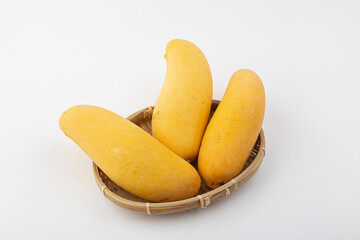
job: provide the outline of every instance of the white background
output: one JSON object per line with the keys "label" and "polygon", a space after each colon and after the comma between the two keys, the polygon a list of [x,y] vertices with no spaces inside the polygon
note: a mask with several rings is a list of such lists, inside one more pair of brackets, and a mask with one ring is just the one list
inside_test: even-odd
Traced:
{"label": "white background", "polygon": [[[0,186],[0,239],[7,239],[285,239],[360,239],[360,209],[359,95],[360,85],[360,1],[154,1],[6,1],[0,0],[0,100],[1,108],[0,129],[1,163]],[[264,82],[267,100],[265,117],[263,126],[267,142],[265,158],[258,172],[232,196],[204,209],[199,209],[180,214],[164,216],[149,216],[131,212],[116,206],[102,196],[94,180],[91,161],[58,127],[58,119],[64,110],[76,104],[90,104],[104,107],[125,117],[142,108],[154,104],[164,79],[166,68],[164,57],[166,43],[176,37],[192,41],[202,49],[211,66],[214,84],[214,99],[221,99],[231,75],[238,69],[249,68],[257,72]]]}

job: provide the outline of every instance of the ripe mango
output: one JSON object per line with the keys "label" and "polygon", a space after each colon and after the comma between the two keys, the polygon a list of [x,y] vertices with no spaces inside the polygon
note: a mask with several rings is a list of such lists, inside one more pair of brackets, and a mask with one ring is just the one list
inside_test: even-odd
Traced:
{"label": "ripe mango", "polygon": [[63,132],[84,150],[103,172],[119,186],[131,193],[149,201],[160,202],[164,202],[180,200],[194,196],[199,190],[201,181],[197,171],[188,163],[172,152],[162,144],[142,129],[128,120],[108,110],[98,107],[86,105],[80,105],[71,108],[65,111],[60,118],[59,125]]}
{"label": "ripe mango", "polygon": [[223,98],[209,123],[204,135],[199,152],[198,163],[198,169],[201,176],[208,187],[215,188],[227,182],[239,174],[244,166],[252,150],[261,129],[265,108],[265,94],[262,82],[258,75],[251,70],[243,69],[234,73],[230,80]]}
{"label": "ripe mango", "polygon": [[204,55],[198,47],[192,43],[188,41],[176,39],[171,41],[167,44],[165,57],[167,65],[166,77],[160,93],[156,102],[152,119],[152,128],[153,136],[179,156],[190,162],[195,159],[198,154],[201,142],[208,120],[210,112],[212,99],[212,77],[209,65]]}

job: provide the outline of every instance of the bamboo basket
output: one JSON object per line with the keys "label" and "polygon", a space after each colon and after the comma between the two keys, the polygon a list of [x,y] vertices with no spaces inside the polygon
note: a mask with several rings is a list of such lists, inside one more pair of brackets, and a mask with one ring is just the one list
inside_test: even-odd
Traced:
{"label": "bamboo basket", "polygon": [[[93,170],[97,184],[104,196],[117,205],[130,210],[151,215],[152,214],[168,214],[181,212],[196,208],[205,208],[216,201],[226,197],[236,190],[252,176],[253,176],[259,167],[265,154],[265,140],[263,131],[262,129],[256,143],[241,173],[230,181],[223,185],[215,189],[210,189],[203,183],[201,184],[201,188],[196,196],[184,200],[162,203],[156,203],[145,200],[134,195],[119,187],[110,179],[106,175],[94,162],[93,164]],[[145,108],[133,114],[126,119],[128,119],[142,128],[150,134],[152,134],[151,121],[153,106]],[[216,100],[213,100],[211,110],[210,119],[220,102]],[[196,167],[198,162],[195,160],[192,164]]]}

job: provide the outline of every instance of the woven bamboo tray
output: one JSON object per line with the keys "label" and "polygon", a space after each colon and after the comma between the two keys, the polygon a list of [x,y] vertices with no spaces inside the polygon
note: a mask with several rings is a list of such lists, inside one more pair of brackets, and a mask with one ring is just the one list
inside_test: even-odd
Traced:
{"label": "woven bamboo tray", "polygon": [[[96,182],[103,194],[107,198],[117,205],[130,210],[147,214],[165,214],[176,213],[200,207],[201,208],[205,208],[214,202],[218,200],[226,197],[236,190],[252,176],[253,176],[259,167],[265,154],[265,140],[263,131],[262,129],[256,143],[241,173],[229,182],[213,190],[208,188],[203,182],[197,196],[183,200],[163,203],[157,203],[149,202],[130,193],[116,185],[113,181],[108,178],[104,172],[93,163],[93,169]],[[151,121],[153,106],[151,106],[135,113],[128,117],[128,119],[142,128],[150,134],[152,134]],[[210,117],[213,115],[219,103],[220,102],[213,99]],[[193,163],[194,167],[198,166],[196,159]]]}

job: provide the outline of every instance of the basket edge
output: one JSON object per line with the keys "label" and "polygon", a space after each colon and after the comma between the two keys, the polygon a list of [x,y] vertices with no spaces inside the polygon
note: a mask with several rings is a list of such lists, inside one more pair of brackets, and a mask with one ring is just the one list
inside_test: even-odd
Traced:
{"label": "basket edge", "polygon": [[[243,184],[254,175],[260,166],[265,155],[265,136],[262,127],[259,134],[260,140],[260,145],[258,153],[253,161],[245,170],[228,182],[221,186],[208,192],[186,199],[177,201],[161,203],[148,203],[132,201],[117,195],[110,190],[101,179],[97,165],[93,161],[93,169],[95,180],[103,195],[117,205],[133,211],[150,214],[166,214],[184,211],[199,207],[205,208],[215,201],[228,196],[235,191]],[[132,114],[126,119],[137,122],[137,118],[146,117],[144,112],[155,106],[151,106],[142,109]],[[213,100],[212,104],[219,104],[220,100]],[[216,195],[221,195],[212,201],[211,198]],[[160,212],[155,211],[160,209]],[[186,209],[181,209],[186,207]]]}

